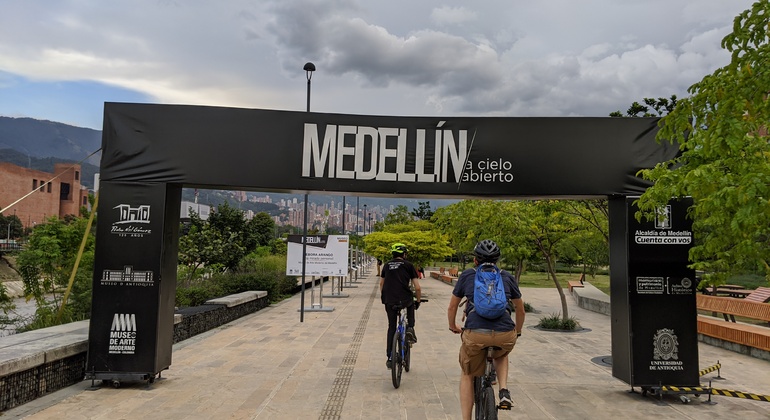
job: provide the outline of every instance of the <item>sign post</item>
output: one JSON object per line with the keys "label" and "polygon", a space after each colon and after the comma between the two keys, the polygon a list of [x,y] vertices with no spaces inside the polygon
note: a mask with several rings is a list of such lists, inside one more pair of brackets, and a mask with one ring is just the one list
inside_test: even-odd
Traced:
{"label": "sign post", "polygon": [[673,200],[660,210],[653,221],[637,221],[635,215],[637,208],[633,203],[637,197],[627,197],[610,201],[610,230],[617,236],[623,235],[625,240],[613,242],[615,246],[611,251],[611,296],[613,376],[635,386],[646,388],[662,386],[699,387],[696,295],[697,285],[694,270],[688,267],[688,255],[693,243],[692,221],[687,218],[687,209],[693,204],[691,199]]}
{"label": "sign post", "polygon": [[[347,272],[347,259],[349,243],[348,235],[309,235],[303,248],[303,235],[289,235],[287,251],[287,276],[297,276],[302,274],[303,249],[306,249],[304,257],[306,275],[325,277],[330,276],[344,276]],[[303,309],[307,311],[332,311],[334,307],[323,307],[323,281],[320,282],[320,290],[318,304],[315,300],[315,280],[311,285],[311,306]]]}

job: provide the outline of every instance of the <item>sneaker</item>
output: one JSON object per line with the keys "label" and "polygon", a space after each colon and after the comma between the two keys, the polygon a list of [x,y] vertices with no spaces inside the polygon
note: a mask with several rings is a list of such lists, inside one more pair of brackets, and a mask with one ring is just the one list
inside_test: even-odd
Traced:
{"label": "sneaker", "polygon": [[406,331],[406,338],[409,343],[416,343],[417,341],[416,335],[413,327],[408,327]]}
{"label": "sneaker", "polygon": [[513,404],[510,393],[508,389],[500,389],[499,394],[499,403],[498,408],[501,410],[510,410]]}
{"label": "sneaker", "polygon": [[392,361],[389,357],[389,359],[387,359],[386,364],[387,369],[392,369]]}

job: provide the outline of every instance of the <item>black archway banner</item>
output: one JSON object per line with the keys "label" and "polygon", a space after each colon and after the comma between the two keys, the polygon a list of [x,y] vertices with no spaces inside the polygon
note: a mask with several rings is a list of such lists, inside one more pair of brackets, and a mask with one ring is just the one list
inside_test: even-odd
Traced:
{"label": "black archway banner", "polygon": [[576,198],[639,195],[649,186],[636,173],[677,156],[677,146],[655,141],[658,118],[573,118],[407,117],[352,115],[174,105],[107,103],[105,107],[102,150],[100,200],[93,284],[93,306],[89,331],[89,357],[87,369],[94,379],[148,379],[170,366],[171,357],[179,214],[182,187],[291,192],[321,192],[360,195],[386,195],[458,198]]}
{"label": "black archway banner", "polygon": [[475,197],[578,197],[639,194],[649,185],[636,176],[637,171],[673,158],[679,149],[675,145],[655,143],[658,118],[580,118],[404,117],[351,115],[192,106],[107,103],[105,107],[101,179],[109,181],[178,183],[193,186],[222,187],[232,189],[304,192],[317,191],[414,196]]}

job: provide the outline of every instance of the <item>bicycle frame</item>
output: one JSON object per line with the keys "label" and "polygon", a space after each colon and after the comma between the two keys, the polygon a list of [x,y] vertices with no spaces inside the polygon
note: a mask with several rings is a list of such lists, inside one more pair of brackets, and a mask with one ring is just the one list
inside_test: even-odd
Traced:
{"label": "bicycle frame", "polygon": [[492,373],[494,368],[493,361],[493,353],[496,347],[486,347],[486,358],[485,371],[482,377],[474,377],[474,399],[475,415],[476,419],[489,420],[497,419],[497,405],[495,397],[494,389],[492,385],[493,380]]}
{"label": "bicycle frame", "polygon": [[407,342],[406,337],[407,317],[406,312],[406,308],[399,308],[398,319],[393,341],[393,346],[391,351],[392,365],[392,381],[395,388],[400,387],[402,369],[408,372],[410,368],[410,352],[411,344]]}

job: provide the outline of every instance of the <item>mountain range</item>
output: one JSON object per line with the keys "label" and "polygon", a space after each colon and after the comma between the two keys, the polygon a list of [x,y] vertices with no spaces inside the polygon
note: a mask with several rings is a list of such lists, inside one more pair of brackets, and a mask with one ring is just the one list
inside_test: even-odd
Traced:
{"label": "mountain range", "polygon": [[54,163],[80,163],[81,167],[83,185],[93,189],[94,174],[99,172],[98,167],[101,155],[99,151],[101,147],[101,131],[86,128],[76,127],[61,123],[29,118],[14,118],[0,116],[0,161],[7,162],[20,166],[47,172],[53,172]]}
{"label": "mountain range", "polygon": [[[17,118],[0,116],[0,162],[8,162],[19,166],[53,173],[54,163],[80,163],[82,175],[81,183],[88,188],[94,188],[94,175],[99,172],[102,131],[73,126],[57,122],[27,118]],[[361,197],[360,203],[375,206],[405,205],[410,209],[418,207],[420,201],[429,201],[434,209],[458,201],[443,199],[414,199]],[[231,195],[224,191],[218,190],[205,195],[210,204],[215,205],[223,201],[231,201]],[[340,196],[311,194],[309,200],[320,205],[332,201],[341,202]],[[277,210],[277,206],[258,203],[243,204],[255,211],[266,211],[271,213]],[[289,200],[293,198],[304,199],[302,194],[288,194],[268,193],[276,199],[283,198]],[[193,201],[194,191],[186,188],[183,192],[183,199]],[[355,203],[355,197],[348,196],[348,204]]]}

